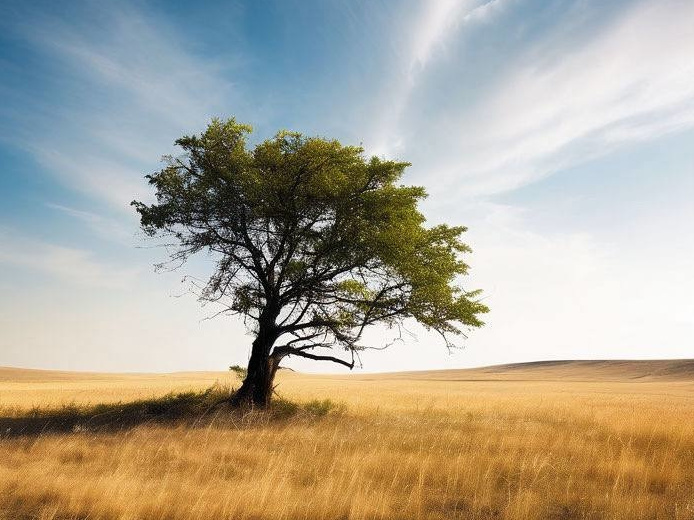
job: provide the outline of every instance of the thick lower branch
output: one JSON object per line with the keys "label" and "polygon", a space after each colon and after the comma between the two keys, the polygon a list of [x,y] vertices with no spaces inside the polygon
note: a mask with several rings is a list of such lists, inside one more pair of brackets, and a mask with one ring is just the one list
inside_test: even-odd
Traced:
{"label": "thick lower branch", "polygon": [[351,370],[354,366],[354,361],[350,362],[331,356],[312,354],[299,349],[287,346],[281,346],[275,348],[273,355],[279,358],[286,356],[294,355],[314,360],[323,361],[329,361],[340,364],[347,367]]}

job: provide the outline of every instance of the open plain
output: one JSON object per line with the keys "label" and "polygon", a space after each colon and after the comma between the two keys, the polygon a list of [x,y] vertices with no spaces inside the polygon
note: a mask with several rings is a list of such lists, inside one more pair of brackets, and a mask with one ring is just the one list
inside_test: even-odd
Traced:
{"label": "open plain", "polygon": [[[66,431],[20,432],[5,426],[0,439],[0,518],[5,519],[401,519],[497,518],[502,519],[694,519],[694,360],[667,361],[579,361],[530,363],[477,369],[364,375],[311,375],[281,371],[277,391],[281,397],[298,403],[318,400],[313,407],[274,417],[262,413],[239,415],[219,407],[193,421],[145,422],[116,430],[83,425]],[[119,374],[76,373],[0,368],[0,420],[4,424],[56,410],[143,399],[218,385],[239,386],[233,373]]]}

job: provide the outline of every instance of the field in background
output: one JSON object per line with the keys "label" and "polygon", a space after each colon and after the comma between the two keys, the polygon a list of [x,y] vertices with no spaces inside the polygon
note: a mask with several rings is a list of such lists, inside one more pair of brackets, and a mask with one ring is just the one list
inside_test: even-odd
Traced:
{"label": "field in background", "polygon": [[[296,401],[328,398],[343,405],[322,417],[298,415],[285,420],[241,419],[222,412],[194,426],[149,424],[119,432],[91,431],[0,438],[0,518],[88,519],[288,519],[537,518],[694,519],[694,361],[653,361],[645,362],[578,362],[525,364],[481,369],[350,376],[320,376],[280,372],[278,394]],[[235,384],[233,373],[201,373],[157,375],[86,374],[0,369],[0,416],[18,416],[37,406],[124,401],[207,387],[214,383]]]}

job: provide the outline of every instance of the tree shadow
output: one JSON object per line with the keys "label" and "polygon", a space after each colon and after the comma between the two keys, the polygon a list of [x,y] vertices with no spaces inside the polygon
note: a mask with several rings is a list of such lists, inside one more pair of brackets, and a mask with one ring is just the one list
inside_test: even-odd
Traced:
{"label": "tree shadow", "polygon": [[231,388],[224,386],[216,385],[203,391],[195,392],[172,393],[165,396],[126,402],[80,406],[76,405],[67,405],[60,408],[35,408],[22,415],[16,414],[0,416],[0,439],[56,434],[112,432],[130,429],[143,425],[182,425],[197,426],[215,424],[238,428],[301,417],[312,419],[322,417],[331,412],[344,411],[344,407],[329,400],[315,400],[300,404],[283,398],[274,399],[271,406],[265,409],[244,409],[232,408],[229,403]]}
{"label": "tree shadow", "polygon": [[212,412],[219,412],[221,407],[228,401],[230,392],[226,387],[215,386],[200,392],[172,393],[161,397],[125,402],[81,406],[75,405],[66,405],[60,408],[35,408],[22,415],[16,414],[0,416],[0,438],[6,438],[41,435],[47,433],[69,433],[107,431],[114,431],[132,428],[145,424],[167,424],[185,422],[192,423],[212,417]]}

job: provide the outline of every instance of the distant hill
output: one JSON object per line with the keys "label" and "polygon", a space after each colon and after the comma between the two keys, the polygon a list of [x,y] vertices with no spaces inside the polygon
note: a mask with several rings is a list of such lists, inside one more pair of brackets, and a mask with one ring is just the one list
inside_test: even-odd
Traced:
{"label": "distant hill", "polygon": [[231,376],[230,372],[186,372],[164,373],[132,373],[65,371],[4,367],[0,367],[0,382],[35,383],[62,381],[111,381],[118,382],[126,380],[144,380],[148,381],[160,379],[167,379],[188,380],[202,377],[213,377]]}
{"label": "distant hill", "polygon": [[694,381],[694,359],[681,359],[679,360],[577,360],[543,361],[497,365],[479,368],[406,372],[387,374],[379,374],[375,376],[397,379],[465,380],[481,380],[588,381]]}
{"label": "distant hill", "polygon": [[[526,380],[539,381],[669,381],[694,382],[694,359],[682,359],[680,360],[580,360],[542,361],[499,365],[477,368],[402,372],[370,374],[339,374],[315,376],[334,378],[353,378],[365,380],[408,380],[471,381],[497,380],[518,381]],[[37,383],[49,381],[77,381],[82,380],[99,381],[171,379],[189,379],[204,376],[211,378],[229,376],[229,372],[179,372],[167,374],[163,373],[106,373],[58,371],[0,367],[0,382],[14,382]],[[282,372],[283,377],[294,377],[300,374]]]}

